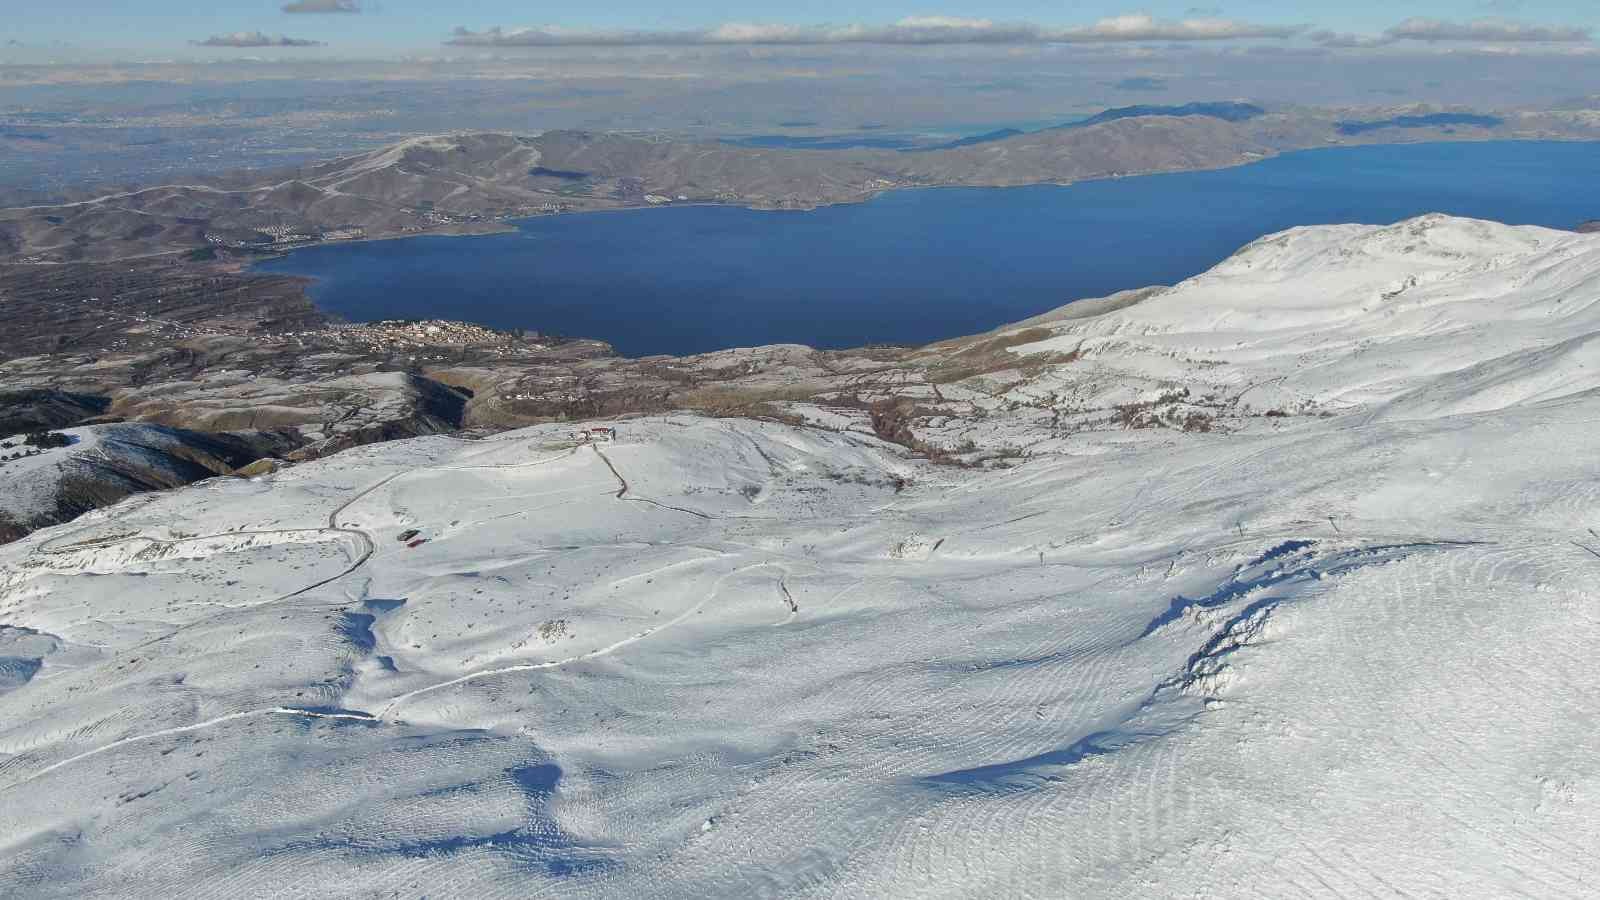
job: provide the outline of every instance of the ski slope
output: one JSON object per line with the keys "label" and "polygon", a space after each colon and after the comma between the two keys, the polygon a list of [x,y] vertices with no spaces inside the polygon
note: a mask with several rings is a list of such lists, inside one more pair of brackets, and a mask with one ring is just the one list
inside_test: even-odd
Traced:
{"label": "ski slope", "polygon": [[1295,413],[1202,433],[1108,428],[1047,436],[1008,469],[933,466],[848,424],[835,429],[673,415],[621,422],[616,443],[576,444],[569,426],[540,426],[473,442],[438,436],[361,448],[253,480],[221,479],[131,500],[0,548],[0,896],[803,897],[1590,897],[1600,886],[1600,697],[1591,678],[1600,631],[1600,397],[1587,349],[1600,292],[1600,238],[1432,217],[1395,226],[1301,229],[1256,243],[1214,271],[1122,310],[1049,324],[1054,336],[1012,352],[1080,351],[1000,396],[1030,400],[966,426],[1011,435],[1035,429],[1039,396],[1076,404],[1184,385]]}

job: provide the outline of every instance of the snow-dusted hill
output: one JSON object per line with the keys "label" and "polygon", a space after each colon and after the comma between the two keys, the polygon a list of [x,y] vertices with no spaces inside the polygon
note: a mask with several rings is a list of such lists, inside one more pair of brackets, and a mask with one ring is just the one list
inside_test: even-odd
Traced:
{"label": "snow-dusted hill", "polygon": [[136,492],[178,487],[212,475],[229,473],[256,460],[293,449],[295,441],[280,433],[258,432],[206,433],[142,423],[118,423],[75,428],[60,432],[71,442],[65,446],[42,449],[27,447],[21,434],[0,441],[0,541],[11,541],[34,529],[66,522],[93,508],[114,503]]}
{"label": "snow-dusted hill", "polygon": [[[1058,336],[1020,351],[1076,350],[1096,377],[1124,374],[1137,381],[1162,380],[1216,390],[1249,407],[1295,412],[1379,407],[1386,417],[1429,417],[1456,412],[1483,411],[1562,395],[1594,386],[1570,377],[1583,369],[1588,336],[1600,329],[1600,245],[1593,236],[1428,215],[1387,227],[1329,226],[1296,229],[1256,241],[1209,272],[1119,311],[1058,326]],[[1064,366],[1055,374],[1074,378],[1080,370]]]}
{"label": "snow-dusted hill", "polygon": [[[973,392],[973,415],[950,431],[1025,441],[1032,451],[1001,471],[932,466],[832,411],[836,429],[678,416],[625,421],[615,444],[578,445],[565,427],[542,426],[473,442],[434,437],[362,448],[255,480],[223,479],[129,500],[0,550],[0,896],[733,896],[870,897],[1595,896],[1600,881],[1600,697],[1591,684],[1600,625],[1599,375],[1588,362],[1600,290],[1600,238],[1431,217],[1388,228],[1306,228],[1258,242],[1210,274],[1113,311],[1030,324],[1018,379]],[[1073,411],[1185,391],[1135,414],[1217,397],[1218,428],[1063,429]]]}

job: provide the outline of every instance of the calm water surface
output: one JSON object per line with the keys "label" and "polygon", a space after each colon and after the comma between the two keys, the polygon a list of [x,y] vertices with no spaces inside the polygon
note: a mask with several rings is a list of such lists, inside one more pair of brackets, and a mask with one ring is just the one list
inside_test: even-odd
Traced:
{"label": "calm water surface", "polygon": [[425,237],[309,248],[260,265],[259,270],[316,276],[311,295],[325,308],[356,321],[392,318],[447,318],[607,340],[624,354],[684,353],[788,341],[833,349],[876,342],[919,343],[986,330],[1076,300],[1152,284],[1169,284],[1203,271],[1260,235],[1296,225],[1347,222],[1387,223],[1430,211],[1563,228],[1600,216],[1600,143],[1501,142],[1326,149],[1303,152],[1224,171],[1138,177],[1057,187],[932,189],[893,192],[866,203],[798,213],[693,206],[535,218],[519,222],[516,234],[467,237]]}

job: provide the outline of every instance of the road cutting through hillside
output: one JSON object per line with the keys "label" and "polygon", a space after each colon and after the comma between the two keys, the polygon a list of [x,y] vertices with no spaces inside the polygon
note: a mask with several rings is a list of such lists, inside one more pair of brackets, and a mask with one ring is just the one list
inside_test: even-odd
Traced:
{"label": "road cutting through hillside", "polygon": [[689,508],[670,505],[642,496],[629,496],[631,489],[627,481],[609,457],[599,448],[598,444],[589,444],[619,482],[619,489],[614,496],[620,500],[643,503],[663,509],[686,514],[705,520],[728,519],[751,519],[760,520],[767,517],[731,515],[727,514],[715,515]]}
{"label": "road cutting through hillside", "polygon": [[616,499],[628,501],[645,503],[660,508],[683,513],[705,520],[717,518],[704,512],[691,509],[664,504],[648,498],[633,496],[627,496],[630,491],[629,484],[609,458],[596,444],[590,444],[592,448],[619,482],[620,487],[615,495]]}

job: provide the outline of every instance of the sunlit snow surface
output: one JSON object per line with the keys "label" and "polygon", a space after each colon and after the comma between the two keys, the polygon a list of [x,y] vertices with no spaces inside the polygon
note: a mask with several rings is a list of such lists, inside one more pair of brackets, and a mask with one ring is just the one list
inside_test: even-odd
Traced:
{"label": "sunlit snow surface", "polygon": [[[1054,438],[1004,472],[934,467],[860,432],[675,416],[623,422],[616,443],[575,446],[568,427],[537,427],[473,443],[440,437],[363,448],[257,480],[220,480],[129,501],[0,550],[0,896],[858,897],[1593,896],[1600,892],[1600,695],[1593,678],[1600,637],[1600,367],[1586,339],[1600,330],[1600,239],[1434,218],[1391,228],[1312,228],[1258,243],[1215,271],[1131,309],[1060,325],[1061,336],[1020,351],[1099,346],[1050,377],[1152,380],[1265,395],[1264,405],[1333,410],[1208,434],[1102,432]],[[994,412],[996,435],[1026,430]]]}

